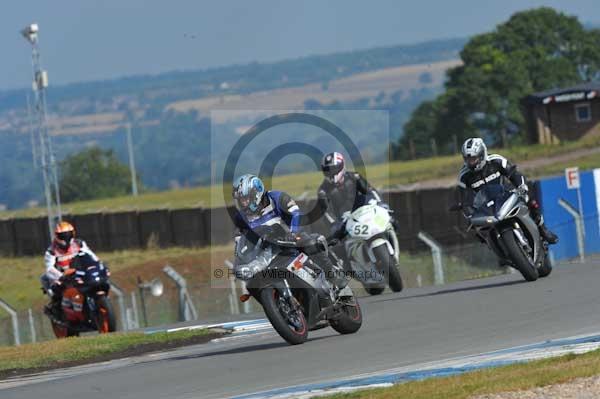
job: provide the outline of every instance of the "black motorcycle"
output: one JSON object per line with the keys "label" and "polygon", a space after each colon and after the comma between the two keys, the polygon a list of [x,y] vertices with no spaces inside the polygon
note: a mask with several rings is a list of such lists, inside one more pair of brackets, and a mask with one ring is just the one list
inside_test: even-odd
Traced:
{"label": "black motorcycle", "polygon": [[340,290],[333,289],[325,277],[325,272],[310,258],[313,254],[324,251],[341,271],[340,260],[330,251],[324,237],[317,235],[305,235],[299,240],[278,239],[278,233],[252,240],[245,236],[237,238],[235,254],[235,271],[236,277],[245,281],[247,290],[262,306],[267,317],[274,328],[284,340],[293,345],[304,343],[307,339],[308,331],[328,326],[342,334],[356,333],[362,325],[362,315],[360,307],[349,285]]}
{"label": "black motorcycle", "polygon": [[519,271],[527,281],[535,281],[539,277],[546,277],[551,273],[552,269],[551,261],[548,255],[548,243],[544,241],[539,232],[537,225],[531,216],[523,194],[515,190],[511,190],[502,184],[487,184],[476,194],[472,207],[465,207],[460,204],[452,207],[451,210],[462,210],[465,217],[469,223],[468,231],[474,229],[479,239],[486,243],[501,261],[500,263],[513,267]]}

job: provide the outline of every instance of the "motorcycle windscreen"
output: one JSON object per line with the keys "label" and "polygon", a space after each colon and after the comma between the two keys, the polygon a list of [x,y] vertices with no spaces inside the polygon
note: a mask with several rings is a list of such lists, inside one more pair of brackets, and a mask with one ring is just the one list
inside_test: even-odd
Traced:
{"label": "motorcycle windscreen", "polygon": [[70,266],[76,270],[75,274],[76,278],[82,281],[86,285],[92,285],[100,283],[106,280],[109,276],[108,269],[96,258],[88,254],[81,253],[74,258]]}
{"label": "motorcycle windscreen", "polygon": [[263,247],[263,240],[261,239],[255,243],[244,236],[241,236],[236,243],[234,270],[236,278],[243,280],[247,280],[256,274],[266,269],[273,259],[275,255],[271,246],[267,245]]}
{"label": "motorcycle windscreen", "polygon": [[505,186],[501,184],[491,184],[487,185],[484,185],[477,194],[473,202],[473,207],[475,211],[473,216],[495,216],[506,200],[511,194],[509,190],[507,190]]}

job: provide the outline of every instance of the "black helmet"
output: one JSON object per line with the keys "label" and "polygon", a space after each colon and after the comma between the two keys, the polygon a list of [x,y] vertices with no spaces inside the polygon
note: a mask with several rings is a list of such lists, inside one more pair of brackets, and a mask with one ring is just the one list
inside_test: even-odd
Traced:
{"label": "black helmet", "polygon": [[482,169],[485,165],[487,160],[487,148],[485,144],[481,138],[468,138],[464,143],[462,147],[462,154],[465,166],[472,170],[478,171]]}
{"label": "black helmet", "polygon": [[325,155],[321,163],[321,168],[324,175],[326,179],[335,184],[339,184],[343,182],[344,175],[346,171],[344,158],[342,154],[338,152],[333,152]]}

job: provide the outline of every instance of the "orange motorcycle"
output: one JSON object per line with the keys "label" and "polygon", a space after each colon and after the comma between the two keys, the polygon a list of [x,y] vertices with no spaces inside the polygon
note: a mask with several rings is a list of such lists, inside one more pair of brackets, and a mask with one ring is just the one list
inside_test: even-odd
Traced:
{"label": "orange motorcycle", "polygon": [[52,326],[57,339],[71,336],[77,336],[82,332],[97,331],[102,334],[116,331],[115,315],[109,296],[110,284],[109,280],[110,272],[105,265],[86,254],[82,254],[75,257],[70,267],[61,278],[63,289],[63,294],[61,306],[62,310],[61,317],[50,317]]}

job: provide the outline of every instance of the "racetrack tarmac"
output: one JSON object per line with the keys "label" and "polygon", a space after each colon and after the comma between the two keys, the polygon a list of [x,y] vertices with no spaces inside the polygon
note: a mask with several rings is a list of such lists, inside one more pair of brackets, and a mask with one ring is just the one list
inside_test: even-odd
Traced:
{"label": "racetrack tarmac", "polygon": [[358,334],[342,336],[329,328],[312,332],[304,345],[288,346],[274,331],[228,338],[159,355],[130,360],[112,362],[90,368],[58,372],[28,380],[25,384],[6,382],[0,383],[0,398],[88,399],[221,398],[281,387],[339,379],[359,374],[485,352],[557,338],[600,332],[600,261],[583,264],[565,264],[558,266],[550,277],[527,284],[518,273],[434,287],[408,289],[401,293],[361,299],[364,316],[364,325]]}

